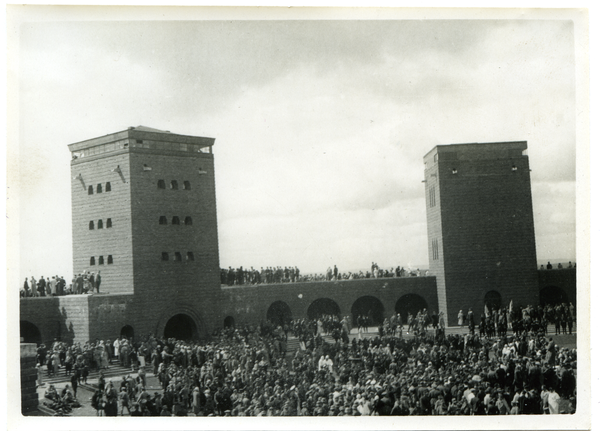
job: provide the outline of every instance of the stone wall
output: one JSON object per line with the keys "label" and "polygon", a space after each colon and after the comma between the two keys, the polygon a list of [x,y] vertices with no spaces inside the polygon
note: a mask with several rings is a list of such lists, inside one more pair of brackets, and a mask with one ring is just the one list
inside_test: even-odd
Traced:
{"label": "stone wall", "polygon": [[342,316],[350,315],[357,300],[366,297],[373,297],[380,301],[383,306],[383,313],[386,318],[396,312],[397,303],[406,294],[416,294],[423,298],[430,313],[438,310],[436,286],[434,277],[405,277],[401,278],[390,278],[347,280],[331,282],[291,283],[252,286],[230,287],[223,288],[223,297],[219,320],[222,324],[227,316],[232,316],[236,323],[256,323],[267,319],[267,314],[270,306],[277,301],[283,301],[289,308],[293,319],[307,317],[309,307],[317,300],[324,298],[332,299],[338,306]]}
{"label": "stone wall", "polygon": [[23,415],[27,415],[37,410],[39,402],[39,398],[36,390],[37,386],[36,351],[37,346],[35,344],[23,343],[20,346],[20,370],[21,392],[21,410]]}

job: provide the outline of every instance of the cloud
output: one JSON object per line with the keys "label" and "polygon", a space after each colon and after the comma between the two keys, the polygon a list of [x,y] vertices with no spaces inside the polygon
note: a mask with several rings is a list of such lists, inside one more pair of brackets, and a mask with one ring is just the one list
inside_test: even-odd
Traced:
{"label": "cloud", "polygon": [[[427,263],[427,253],[422,156],[438,144],[528,140],[539,257],[574,249],[575,91],[572,23],[540,20],[526,21],[335,21],[318,21],[86,22],[33,23],[22,26],[20,65],[20,158],[24,261],[27,267],[70,267],[70,180],[67,144],[142,124],[179,133],[214,137],[220,246],[223,265],[298,265],[316,272],[334,263],[343,268],[362,268],[374,260],[382,266]],[[45,241],[60,245],[61,257],[49,257],[47,250],[30,250],[42,235],[39,226],[57,227],[45,233]]]}

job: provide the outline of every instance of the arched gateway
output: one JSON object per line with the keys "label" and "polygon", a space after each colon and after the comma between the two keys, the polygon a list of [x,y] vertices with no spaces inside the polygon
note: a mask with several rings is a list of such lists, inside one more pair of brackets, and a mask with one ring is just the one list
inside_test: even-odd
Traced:
{"label": "arched gateway", "polygon": [[[414,316],[420,311],[427,308],[428,305],[425,299],[419,295],[410,293],[403,296],[397,301],[395,307],[395,311],[401,315],[403,322],[406,322],[407,317],[409,313]],[[427,310],[431,313],[432,310]]]}
{"label": "arched gateway", "polygon": [[33,343],[40,344],[42,343],[42,339],[40,331],[37,326],[28,321],[22,320],[20,322],[20,336],[23,340],[24,343]]}
{"label": "arched gateway", "polygon": [[357,319],[360,315],[368,317],[368,324],[373,325],[378,325],[384,322],[384,307],[381,301],[375,297],[371,296],[362,296],[354,302],[351,309],[353,325],[357,325]]}
{"label": "arched gateway", "polygon": [[196,324],[190,316],[186,314],[177,314],[169,319],[165,325],[164,334],[165,338],[174,338],[182,340],[189,340],[198,338],[198,329]]}
{"label": "arched gateway", "polygon": [[307,311],[307,317],[310,319],[314,319],[319,318],[323,315],[332,315],[339,316],[341,312],[339,305],[333,300],[329,298],[319,298],[311,303]]}
{"label": "arched gateway", "polygon": [[281,325],[282,326],[292,320],[292,313],[290,308],[286,302],[282,301],[274,301],[270,306],[267,312],[267,320],[277,325]]}

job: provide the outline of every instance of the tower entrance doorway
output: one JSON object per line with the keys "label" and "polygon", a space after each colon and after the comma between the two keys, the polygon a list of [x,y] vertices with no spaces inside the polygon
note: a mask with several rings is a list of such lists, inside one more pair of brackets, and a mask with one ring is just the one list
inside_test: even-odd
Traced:
{"label": "tower entrance doorway", "polygon": [[38,344],[38,345],[42,343],[42,339],[41,334],[37,326],[30,322],[22,320],[20,323],[20,337],[23,338],[23,343],[34,343]]}
{"label": "tower entrance doorway", "polygon": [[198,338],[198,329],[196,324],[192,318],[186,314],[177,314],[169,319],[164,330],[164,336],[167,338],[173,338],[181,340],[190,340]]}

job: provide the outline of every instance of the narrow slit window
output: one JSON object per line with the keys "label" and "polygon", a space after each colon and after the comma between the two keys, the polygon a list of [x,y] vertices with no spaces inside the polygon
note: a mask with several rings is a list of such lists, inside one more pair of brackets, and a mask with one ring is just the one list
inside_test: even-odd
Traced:
{"label": "narrow slit window", "polygon": [[166,252],[162,252],[162,258],[161,256],[162,261],[168,261],[169,259],[169,254]]}
{"label": "narrow slit window", "polygon": [[192,261],[196,260],[194,258],[194,253],[192,252],[187,252],[187,261]]}
{"label": "narrow slit window", "polygon": [[182,261],[182,256],[180,252],[175,252],[174,255],[174,261]]}
{"label": "narrow slit window", "polygon": [[184,181],[184,189],[187,190],[191,190],[191,185],[189,181]]}
{"label": "narrow slit window", "polygon": [[159,221],[159,225],[166,225],[168,224],[166,216],[160,216]]}
{"label": "narrow slit window", "polygon": [[90,266],[94,266],[95,264],[95,257],[92,256],[90,259]]}
{"label": "narrow slit window", "polygon": [[166,188],[165,183],[165,181],[161,179],[159,179],[158,182],[158,189],[164,189]]}
{"label": "narrow slit window", "polygon": [[108,218],[106,222],[106,228],[112,228],[112,222],[111,218]]}
{"label": "narrow slit window", "polygon": [[178,216],[174,216],[172,219],[172,224],[175,225],[180,225],[180,220]]}
{"label": "narrow slit window", "polygon": [[98,193],[102,193],[103,191],[102,184],[99,184],[98,183],[96,192]]}
{"label": "narrow slit window", "polygon": [[94,221],[90,221],[89,224],[89,230],[94,230]]}
{"label": "narrow slit window", "polygon": [[172,180],[171,183],[171,189],[176,190],[178,190],[178,182],[176,180]]}
{"label": "narrow slit window", "polygon": [[433,239],[432,242],[432,256],[433,260],[438,260],[439,258],[439,252],[438,243],[437,239]]}
{"label": "narrow slit window", "polygon": [[99,265],[103,265],[104,263],[104,258],[103,256],[99,256],[98,263]]}
{"label": "narrow slit window", "polygon": [[107,260],[107,264],[113,264],[113,259],[112,255],[108,255]]}
{"label": "narrow slit window", "polygon": [[103,229],[103,222],[100,218],[100,220],[98,220],[97,224],[97,228],[99,229]]}
{"label": "narrow slit window", "polygon": [[192,218],[189,216],[188,215],[185,219],[185,225],[190,225],[194,224],[192,222]]}
{"label": "narrow slit window", "polygon": [[93,186],[90,185],[88,188],[88,195],[93,195],[94,193]]}
{"label": "narrow slit window", "polygon": [[107,182],[105,187],[105,191],[108,192],[112,191],[111,190],[111,183],[109,182]]}

